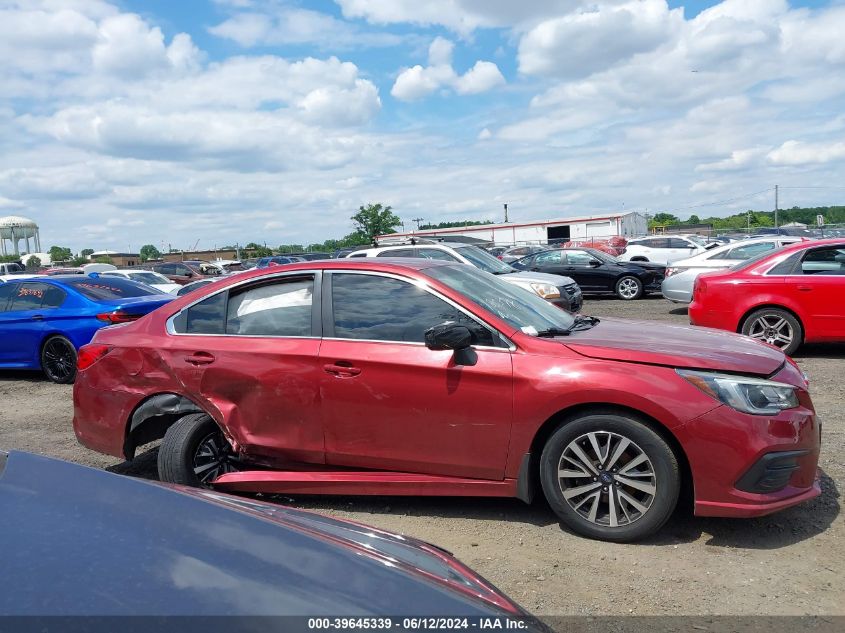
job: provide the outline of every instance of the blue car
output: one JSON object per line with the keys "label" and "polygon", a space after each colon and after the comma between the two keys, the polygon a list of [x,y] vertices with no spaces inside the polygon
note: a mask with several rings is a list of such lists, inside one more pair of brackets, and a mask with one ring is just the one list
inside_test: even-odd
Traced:
{"label": "blue car", "polygon": [[288,257],[282,256],[273,256],[271,257],[263,257],[259,259],[256,265],[256,268],[266,268],[273,264],[281,265],[295,262],[298,258],[296,259]]}
{"label": "blue car", "polygon": [[72,383],[76,374],[77,349],[89,343],[98,329],[106,326],[135,320],[172,300],[173,295],[163,295],[147,285],[115,277],[100,277],[96,272],[88,276],[68,275],[24,279],[20,281],[9,281],[0,286],[0,369],[42,370],[51,381],[58,383]]}

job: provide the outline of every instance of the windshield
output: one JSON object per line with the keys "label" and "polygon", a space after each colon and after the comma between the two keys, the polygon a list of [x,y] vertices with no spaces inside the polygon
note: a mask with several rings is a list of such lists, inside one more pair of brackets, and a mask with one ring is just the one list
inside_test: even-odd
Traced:
{"label": "windshield", "polygon": [[113,277],[99,277],[95,278],[89,277],[82,277],[78,279],[64,280],[64,283],[89,299],[95,301],[106,301],[131,297],[152,296],[160,294],[160,292],[145,285],[140,284],[130,280]]}
{"label": "windshield", "polygon": [[492,275],[467,266],[456,265],[432,266],[424,271],[427,275],[442,282],[458,291],[483,308],[494,314],[515,328],[532,335],[549,330],[568,329],[575,323],[572,315],[552,305],[532,292],[511,284]]}
{"label": "windshield", "polygon": [[696,235],[687,236],[690,241],[692,241],[701,246],[706,246],[707,242],[703,239],[700,237]]}
{"label": "windshield", "polygon": [[133,273],[129,273],[129,276],[132,280],[148,284],[171,284],[172,282],[168,279],[157,273],[151,272],[137,272]]}
{"label": "windshield", "polygon": [[516,272],[515,269],[483,250],[473,245],[455,246],[456,251],[470,262],[474,266],[486,272],[497,274],[504,274]]}

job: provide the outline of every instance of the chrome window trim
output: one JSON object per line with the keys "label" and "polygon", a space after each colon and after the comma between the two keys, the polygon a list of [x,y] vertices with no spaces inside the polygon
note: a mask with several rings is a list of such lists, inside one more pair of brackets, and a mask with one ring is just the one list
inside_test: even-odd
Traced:
{"label": "chrome window trim", "polygon": [[[499,336],[507,347],[489,346],[471,346],[475,349],[505,350],[512,352],[516,350],[515,344],[506,336],[490,325],[482,321],[476,316],[452,300],[433,288],[423,280],[407,277],[393,273],[389,273],[381,271],[369,271],[342,269],[327,269],[323,272],[345,274],[354,274],[386,277],[412,284],[447,303],[495,335]],[[326,340],[333,340],[386,343],[391,344],[397,344],[426,345],[420,342],[392,341],[330,337],[322,337]]]}
{"label": "chrome window trim", "polygon": [[252,335],[230,334],[224,334],[184,333],[176,332],[173,323],[183,312],[200,303],[224,292],[228,292],[257,281],[275,280],[286,277],[299,277],[307,275],[314,277],[315,283],[318,272],[323,270],[312,270],[285,271],[264,276],[253,277],[223,288],[197,299],[186,305],[167,319],[165,331],[169,336],[203,336],[249,338],[315,339],[319,341],[321,337],[307,336]]}

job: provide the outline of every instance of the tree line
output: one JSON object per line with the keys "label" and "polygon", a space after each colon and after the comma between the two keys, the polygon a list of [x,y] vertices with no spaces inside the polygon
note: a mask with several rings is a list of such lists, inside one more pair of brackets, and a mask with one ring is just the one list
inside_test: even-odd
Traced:
{"label": "tree line", "polygon": [[[700,218],[696,215],[692,215],[686,220],[682,220],[673,214],[664,212],[656,214],[649,219],[649,228],[664,226],[705,224],[712,226],[714,230],[741,230],[749,228],[770,227],[774,226],[774,211],[757,211],[750,210],[725,217],[710,217]],[[782,225],[794,222],[805,224],[809,226],[816,226],[817,216],[822,215],[826,224],[845,224],[845,206],[830,206],[809,208],[795,207],[787,209],[778,210],[778,224]]]}

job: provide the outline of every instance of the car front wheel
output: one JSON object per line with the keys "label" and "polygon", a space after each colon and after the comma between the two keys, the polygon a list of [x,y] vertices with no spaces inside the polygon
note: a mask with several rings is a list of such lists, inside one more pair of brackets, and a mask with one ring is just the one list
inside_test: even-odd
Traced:
{"label": "car front wheel", "polygon": [[548,439],[541,456],[541,482],[544,493],[550,505],[564,524],[577,533],[595,539],[619,542],[636,541],[652,535],[667,521],[676,506],[680,489],[680,472],[677,458],[665,440],[648,425],[632,417],[615,413],[593,413],[579,417],[561,425]]}
{"label": "car front wheel", "polygon": [[161,481],[197,487],[209,487],[214,480],[223,474],[239,470],[237,457],[220,429],[211,417],[204,413],[185,415],[168,429],[161,444],[158,455],[158,472]]}
{"label": "car front wheel", "polygon": [[632,300],[637,299],[643,294],[643,285],[640,280],[633,276],[624,276],[618,280],[615,286],[615,293],[620,299],[627,300]]}
{"label": "car front wheel", "polygon": [[783,310],[775,308],[763,308],[752,313],[743,321],[741,332],[747,336],[770,344],[779,348],[788,355],[792,355],[801,345],[803,338],[803,330],[801,324],[795,316]]}

